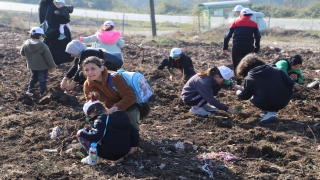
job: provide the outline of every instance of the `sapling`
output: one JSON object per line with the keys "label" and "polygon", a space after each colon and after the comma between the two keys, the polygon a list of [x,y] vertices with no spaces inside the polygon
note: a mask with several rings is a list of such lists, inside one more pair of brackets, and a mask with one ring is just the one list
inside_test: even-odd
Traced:
{"label": "sapling", "polygon": [[239,112],[243,111],[242,110],[242,105],[238,105],[238,107],[237,105],[235,109]]}

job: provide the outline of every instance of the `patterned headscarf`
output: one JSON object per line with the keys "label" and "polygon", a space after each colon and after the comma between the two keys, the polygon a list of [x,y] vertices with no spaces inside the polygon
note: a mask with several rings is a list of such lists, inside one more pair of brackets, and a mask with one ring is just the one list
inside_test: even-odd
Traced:
{"label": "patterned headscarf", "polygon": [[85,50],[87,47],[82,43],[78,40],[73,40],[67,44],[65,52],[76,55],[76,56],[80,57],[81,54],[83,50]]}

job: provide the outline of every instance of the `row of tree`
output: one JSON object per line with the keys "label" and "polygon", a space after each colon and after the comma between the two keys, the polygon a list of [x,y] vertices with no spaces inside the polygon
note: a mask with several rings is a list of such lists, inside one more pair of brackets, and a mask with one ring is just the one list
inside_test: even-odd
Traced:
{"label": "row of tree", "polygon": [[[301,18],[320,18],[320,4],[319,0],[251,0],[253,5],[252,10],[265,13],[268,17],[286,18],[290,17]],[[130,13],[150,13],[149,0],[66,0],[66,3],[80,8],[86,8],[103,10],[108,11],[112,11]],[[156,14],[193,15],[201,15],[202,11],[198,5],[204,2],[214,2],[220,0],[155,0],[155,10]],[[10,0],[16,2],[37,4],[40,0]],[[232,8],[230,8],[225,11],[232,11]]]}

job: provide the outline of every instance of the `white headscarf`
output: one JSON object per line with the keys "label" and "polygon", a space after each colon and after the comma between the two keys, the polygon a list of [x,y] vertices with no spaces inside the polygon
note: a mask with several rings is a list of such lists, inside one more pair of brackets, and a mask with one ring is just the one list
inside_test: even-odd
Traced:
{"label": "white headscarf", "polygon": [[83,43],[78,40],[73,40],[67,44],[65,52],[76,55],[76,56],[80,57],[81,54],[83,50],[85,50],[87,48]]}
{"label": "white headscarf", "polygon": [[90,99],[87,103],[84,104],[83,109],[84,112],[87,116],[87,112],[90,106],[94,104],[100,103],[100,101],[98,100],[94,100]]}

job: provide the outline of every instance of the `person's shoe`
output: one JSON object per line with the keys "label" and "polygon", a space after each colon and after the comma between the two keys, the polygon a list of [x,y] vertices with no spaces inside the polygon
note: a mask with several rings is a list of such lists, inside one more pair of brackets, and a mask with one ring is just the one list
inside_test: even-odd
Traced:
{"label": "person's shoe", "polygon": [[261,123],[270,123],[277,120],[276,112],[267,112],[260,122]]}
{"label": "person's shoe", "polygon": [[211,113],[205,110],[201,107],[195,107],[193,106],[190,110],[191,113],[196,115],[200,115],[201,116],[206,117],[211,115]]}
{"label": "person's shoe", "polygon": [[30,96],[34,93],[32,93],[28,91],[27,90],[26,95]]}
{"label": "person's shoe", "polygon": [[58,39],[58,40],[62,40],[66,38],[67,37],[63,34],[60,34],[59,38]]}
{"label": "person's shoe", "polygon": [[[91,163],[93,162],[90,161],[90,156],[88,156],[84,158],[81,160],[82,163],[90,165],[96,165]],[[101,164],[103,159],[98,156],[97,159],[97,163],[95,164]]]}
{"label": "person's shoe", "polygon": [[203,109],[209,112],[213,112],[217,111],[217,108],[208,104],[206,104],[202,106]]}
{"label": "person's shoe", "polygon": [[267,111],[265,111],[259,115],[261,118],[264,118],[267,113]]}

